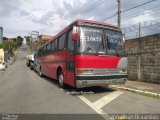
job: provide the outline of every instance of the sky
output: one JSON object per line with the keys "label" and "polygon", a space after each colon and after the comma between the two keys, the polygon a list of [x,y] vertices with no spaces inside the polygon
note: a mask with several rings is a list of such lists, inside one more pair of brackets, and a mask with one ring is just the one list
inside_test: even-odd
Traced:
{"label": "sky", "polygon": [[[117,15],[115,15],[117,12],[117,0],[0,0],[0,27],[4,27],[3,28],[4,31],[3,36],[7,37],[26,36],[30,35],[32,31],[37,31],[41,34],[55,35],[56,34],[73,21],[77,19],[88,19],[92,20],[103,21],[110,24],[113,24],[117,25]],[[160,4],[160,0],[155,0],[155,1],[137,8],[129,10],[129,11],[121,13],[121,27],[123,28],[142,21],[146,21],[154,19],[159,19],[160,15]],[[152,0],[121,0],[121,11],[131,8],[138,5],[139,5]],[[106,18],[111,18],[112,19],[108,19]]]}

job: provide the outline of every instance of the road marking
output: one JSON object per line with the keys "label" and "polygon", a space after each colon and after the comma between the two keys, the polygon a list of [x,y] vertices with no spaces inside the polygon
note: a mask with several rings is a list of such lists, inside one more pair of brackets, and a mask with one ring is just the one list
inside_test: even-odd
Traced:
{"label": "road marking", "polygon": [[103,110],[99,109],[92,105],[92,104],[88,99],[81,95],[82,96],[78,96],[80,99],[90,107],[99,114],[106,114]]}
{"label": "road marking", "polygon": [[82,95],[78,96],[80,99],[90,107],[99,114],[108,114],[106,113],[102,110],[100,109],[103,107],[108,104],[108,103],[112,101],[122,94],[124,93],[120,91],[116,91],[111,93],[107,95],[106,95],[100,99],[92,103],[93,102],[91,102],[86,98]]}
{"label": "road marking", "polygon": [[103,97],[92,104],[94,106],[100,109],[101,108],[105,106],[107,104],[112,101],[116,98],[122,94],[124,93],[120,91],[116,91],[114,92],[113,92]]}

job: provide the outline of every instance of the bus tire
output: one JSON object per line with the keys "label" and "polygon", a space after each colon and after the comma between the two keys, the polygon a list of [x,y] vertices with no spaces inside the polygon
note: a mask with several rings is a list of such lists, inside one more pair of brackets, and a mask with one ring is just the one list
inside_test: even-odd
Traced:
{"label": "bus tire", "polygon": [[65,88],[64,77],[62,71],[60,71],[58,75],[58,78],[59,84],[61,88]]}
{"label": "bus tire", "polygon": [[38,73],[40,77],[43,77],[43,74],[41,68],[40,66],[39,71]]}

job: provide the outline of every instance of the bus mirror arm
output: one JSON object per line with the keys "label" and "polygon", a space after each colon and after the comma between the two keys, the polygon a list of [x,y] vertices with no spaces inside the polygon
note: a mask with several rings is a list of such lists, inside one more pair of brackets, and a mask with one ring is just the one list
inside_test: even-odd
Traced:
{"label": "bus mirror arm", "polygon": [[73,33],[72,35],[72,39],[73,41],[77,41],[78,35],[77,33]]}

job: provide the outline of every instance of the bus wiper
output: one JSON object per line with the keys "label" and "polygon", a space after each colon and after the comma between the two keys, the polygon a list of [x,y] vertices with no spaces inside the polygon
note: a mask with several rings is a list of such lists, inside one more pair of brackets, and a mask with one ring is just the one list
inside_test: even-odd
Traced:
{"label": "bus wiper", "polygon": [[[96,51],[96,55],[98,55],[98,51],[102,43],[100,42]],[[102,52],[101,51],[101,53],[102,53]],[[105,52],[104,53],[105,55]]]}
{"label": "bus wiper", "polygon": [[107,34],[107,43],[112,46],[112,47],[115,51],[117,55],[118,57],[119,55],[119,54],[117,50],[112,44],[112,43],[109,42],[109,39]]}

